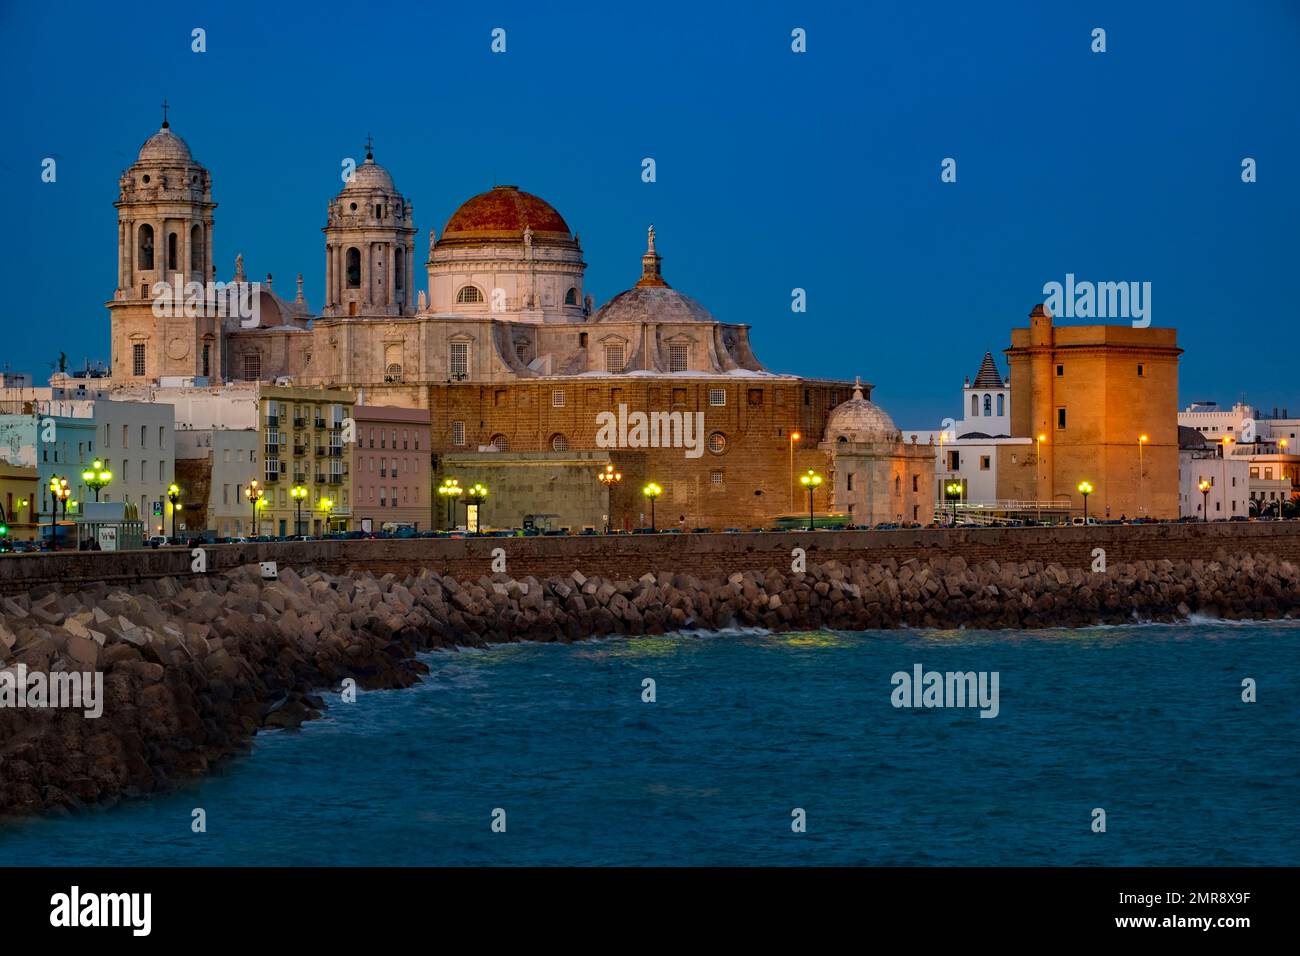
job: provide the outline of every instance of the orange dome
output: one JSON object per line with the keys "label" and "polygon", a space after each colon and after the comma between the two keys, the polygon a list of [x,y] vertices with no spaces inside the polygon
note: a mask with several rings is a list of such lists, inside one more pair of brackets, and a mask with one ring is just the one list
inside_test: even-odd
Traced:
{"label": "orange dome", "polygon": [[573,243],[573,237],[565,219],[548,203],[535,195],[519,190],[517,186],[502,185],[475,196],[463,203],[449,219],[439,240],[440,245],[445,242],[523,241],[525,227],[530,228],[534,241]]}

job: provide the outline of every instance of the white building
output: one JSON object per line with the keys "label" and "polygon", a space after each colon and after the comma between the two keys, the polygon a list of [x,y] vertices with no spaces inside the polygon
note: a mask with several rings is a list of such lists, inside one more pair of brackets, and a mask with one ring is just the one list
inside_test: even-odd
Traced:
{"label": "white building", "polygon": [[[1250,517],[1250,464],[1247,458],[1223,454],[1224,446],[1207,440],[1203,434],[1188,426],[1181,426],[1179,456],[1179,516],[1205,518],[1208,512],[1208,521],[1225,520],[1235,517]],[[1237,422],[1218,422],[1219,428]],[[1205,491],[1201,487],[1202,482],[1208,483]]]}
{"label": "white building", "polygon": [[[942,508],[948,500],[946,489],[953,482],[962,485],[961,503],[966,507],[1007,511],[1008,497],[1023,502],[1037,482],[1016,481],[1027,468],[1029,480],[1036,463],[1033,439],[1010,437],[1011,382],[1003,379],[990,352],[986,352],[974,382],[967,378],[963,387],[961,420],[945,419],[940,430],[903,430],[904,441],[933,444],[936,461],[936,503]],[[1007,493],[1023,486],[1024,493]]]}

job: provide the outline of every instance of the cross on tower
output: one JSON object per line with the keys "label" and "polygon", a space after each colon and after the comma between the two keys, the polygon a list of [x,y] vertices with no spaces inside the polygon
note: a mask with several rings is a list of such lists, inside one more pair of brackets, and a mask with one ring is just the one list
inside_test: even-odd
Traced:
{"label": "cross on tower", "polygon": [[373,145],[373,137],[368,132],[366,146],[367,151],[366,156],[367,160],[373,159],[373,155],[372,151]]}
{"label": "cross on tower", "polygon": [[162,103],[163,117],[162,128],[168,128],[169,124],[167,115],[168,111],[168,103],[165,98]]}

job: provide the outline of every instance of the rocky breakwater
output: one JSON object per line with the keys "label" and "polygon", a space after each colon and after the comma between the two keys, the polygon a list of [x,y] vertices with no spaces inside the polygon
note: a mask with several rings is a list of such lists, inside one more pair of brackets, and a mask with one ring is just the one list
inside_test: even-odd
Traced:
{"label": "rocky breakwater", "polygon": [[[208,771],[217,761],[243,749],[260,728],[292,728],[323,710],[319,689],[346,687],[349,679],[360,689],[407,687],[427,669],[414,657],[420,650],[521,640],[567,641],[596,636],[749,626],[783,630],[825,627],[858,630],[898,627],[1026,628],[1183,619],[1193,614],[1231,619],[1289,617],[1300,611],[1300,567],[1268,556],[1217,554],[1213,560],[1143,562],[1113,566],[1105,573],[1033,562],[986,562],[971,566],[959,557],[920,560],[810,564],[803,573],[777,569],[704,578],[664,571],[625,581],[571,576],[515,580],[501,573],[465,583],[427,571],[401,579],[358,572],[334,575],[281,568],[279,580],[264,581],[256,564],[227,573],[148,581],[128,590],[102,585],[66,592],[53,586],[0,601],[0,814],[66,811],[163,790]],[[16,706],[17,675],[102,674],[102,711],[90,718],[83,707]]]}

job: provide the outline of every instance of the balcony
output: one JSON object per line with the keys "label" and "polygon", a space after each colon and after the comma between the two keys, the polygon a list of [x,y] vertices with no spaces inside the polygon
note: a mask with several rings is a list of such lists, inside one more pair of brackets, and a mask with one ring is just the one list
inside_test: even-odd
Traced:
{"label": "balcony", "polygon": [[308,454],[308,446],[304,445],[296,444],[293,447],[293,453],[295,457],[300,457]]}
{"label": "balcony", "polygon": [[315,448],[315,455],[318,457],[325,457],[326,454],[324,446],[317,445]]}
{"label": "balcony", "polygon": [[265,482],[269,484],[270,483],[278,482],[281,476],[278,471],[273,472],[267,471],[265,474]]}
{"label": "balcony", "polygon": [[296,428],[305,428],[307,423],[306,417],[299,416],[293,419],[293,426]]}
{"label": "balcony", "polygon": [[309,480],[309,474],[305,472],[293,472],[293,480],[295,484],[303,484]]}
{"label": "balcony", "polygon": [[277,428],[280,420],[278,415],[267,415],[267,424],[269,428]]}
{"label": "balcony", "polygon": [[329,448],[329,457],[341,458],[343,455],[343,447],[331,445]]}
{"label": "balcony", "polygon": [[321,418],[316,418],[314,421],[314,427],[317,429],[324,429],[326,425],[325,419]]}

